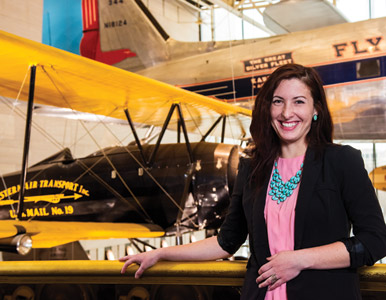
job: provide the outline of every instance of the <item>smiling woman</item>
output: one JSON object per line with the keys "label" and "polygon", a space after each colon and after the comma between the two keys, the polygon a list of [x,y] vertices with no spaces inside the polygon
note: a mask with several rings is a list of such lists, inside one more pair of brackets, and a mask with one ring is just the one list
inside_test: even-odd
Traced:
{"label": "smiling woman", "polygon": [[[254,249],[247,275],[245,287],[248,298],[271,300],[278,299],[308,299],[312,297],[319,299],[360,299],[359,286],[354,282],[358,279],[348,271],[366,264],[373,264],[376,260],[369,258],[377,252],[376,247],[382,248],[378,259],[386,254],[386,230],[381,211],[365,169],[359,152],[350,147],[343,147],[332,143],[332,122],[319,76],[314,69],[295,64],[289,64],[276,70],[268,79],[257,96],[251,126],[251,133],[255,143],[254,157],[249,167],[253,176],[246,177],[248,182],[257,184],[257,189],[251,188],[251,194],[258,195],[253,202],[253,213],[247,219],[255,220],[248,227],[255,228],[250,243]],[[368,236],[360,232],[375,220],[377,229],[368,231]],[[367,210],[375,218],[364,220],[363,210]],[[228,224],[224,223],[220,236],[225,235]],[[322,270],[333,271],[327,278]],[[355,235],[350,237],[351,225]],[[366,201],[371,201],[371,208],[367,206]],[[381,239],[376,237],[378,229]],[[335,287],[337,281],[343,284]],[[270,256],[266,258],[267,250]],[[243,200],[244,207],[247,201]]]}
{"label": "smiling woman", "polygon": [[282,153],[283,157],[291,154],[291,149],[287,149],[285,146],[291,146],[293,155],[294,153],[297,157],[297,151],[300,155],[304,153],[307,146],[306,137],[311,127],[313,115],[317,115],[317,111],[314,107],[314,102],[309,88],[301,80],[294,78],[295,79],[283,80],[274,92],[271,109],[272,126],[282,142],[282,150],[288,153]]}
{"label": "smiling woman", "polygon": [[[322,299],[345,300],[361,299],[356,268],[365,265],[371,265],[386,255],[386,228],[380,207],[359,152],[351,147],[332,144],[332,123],[320,77],[314,69],[295,64],[289,64],[276,69],[269,77],[257,95],[250,128],[255,146],[252,152],[252,158],[241,158],[228,213],[217,237],[213,237],[186,245],[157,249],[153,251],[123,257],[119,260],[123,262],[122,274],[133,263],[140,265],[134,277],[140,278],[144,271],[160,260],[186,261],[211,260],[228,257],[237,251],[249,234],[250,254],[241,299],[274,300],[294,300]],[[350,236],[352,226],[354,235]]]}

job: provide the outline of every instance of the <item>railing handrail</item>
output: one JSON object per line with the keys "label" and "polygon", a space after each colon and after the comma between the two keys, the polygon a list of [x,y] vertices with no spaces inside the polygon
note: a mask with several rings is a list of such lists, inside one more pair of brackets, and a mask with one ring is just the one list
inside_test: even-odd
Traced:
{"label": "railing handrail", "polygon": [[[137,265],[131,265],[124,275],[120,274],[120,270],[124,263],[116,261],[74,260],[67,260],[65,261],[4,261],[0,262],[0,283],[17,284],[59,283],[94,284],[169,284],[192,285],[237,286],[242,286],[246,268],[246,261],[221,261],[199,262],[160,262],[146,271],[141,279],[134,279],[134,274],[138,267]],[[361,289],[379,291],[386,291],[386,264],[377,264],[370,267],[364,267],[359,269],[361,285]]]}

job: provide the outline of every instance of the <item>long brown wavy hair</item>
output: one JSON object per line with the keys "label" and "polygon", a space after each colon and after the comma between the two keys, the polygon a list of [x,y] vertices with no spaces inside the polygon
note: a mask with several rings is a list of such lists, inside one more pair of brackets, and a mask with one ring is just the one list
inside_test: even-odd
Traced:
{"label": "long brown wavy hair", "polygon": [[323,86],[320,76],[313,68],[307,67],[297,64],[288,64],[280,67],[272,73],[259,91],[256,97],[255,104],[252,114],[252,119],[250,127],[251,134],[255,146],[253,150],[254,168],[252,175],[253,181],[257,185],[258,191],[262,188],[266,180],[270,175],[274,160],[280,155],[281,149],[280,139],[271,125],[271,115],[270,110],[274,92],[282,80],[286,80],[296,78],[300,80],[309,87],[314,103],[314,107],[318,113],[318,117],[317,121],[311,123],[311,128],[306,137],[309,146],[321,151],[327,145],[332,143],[333,129],[332,119],[329,111]]}

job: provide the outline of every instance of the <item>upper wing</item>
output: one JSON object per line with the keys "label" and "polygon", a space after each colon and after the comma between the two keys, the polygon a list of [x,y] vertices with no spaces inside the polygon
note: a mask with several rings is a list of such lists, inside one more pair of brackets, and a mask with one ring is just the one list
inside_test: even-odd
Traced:
{"label": "upper wing", "polygon": [[164,231],[157,225],[146,225],[130,223],[115,223],[93,222],[66,222],[44,221],[26,221],[4,220],[0,220],[0,238],[5,238],[12,237],[20,233],[21,229],[31,236],[32,242],[34,248],[48,248],[80,240],[90,240],[116,238],[142,238],[159,237],[164,235]]}
{"label": "upper wing", "polygon": [[[235,115],[239,117],[232,123],[238,125],[231,128],[234,138],[239,138],[241,133],[246,131],[249,126],[251,111],[247,109],[229,104],[191,92],[114,67],[104,64],[58,49],[22,38],[0,31],[0,95],[16,99],[27,100],[29,91],[28,76],[29,66],[36,65],[35,101],[42,104],[68,108],[78,111],[87,112],[122,119],[127,119],[123,110],[127,107],[134,122],[159,126],[163,124],[172,103],[181,103],[182,110],[188,131],[196,131],[198,127],[204,130],[210,127],[220,115]],[[174,117],[171,122],[172,126],[178,124]]]}

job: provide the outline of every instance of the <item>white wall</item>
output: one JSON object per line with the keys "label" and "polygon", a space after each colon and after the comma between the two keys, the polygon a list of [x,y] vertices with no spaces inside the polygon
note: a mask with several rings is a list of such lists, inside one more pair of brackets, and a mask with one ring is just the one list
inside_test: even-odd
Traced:
{"label": "white wall", "polygon": [[0,30],[6,31],[10,33],[40,42],[42,38],[43,4],[43,0],[0,0]]}

